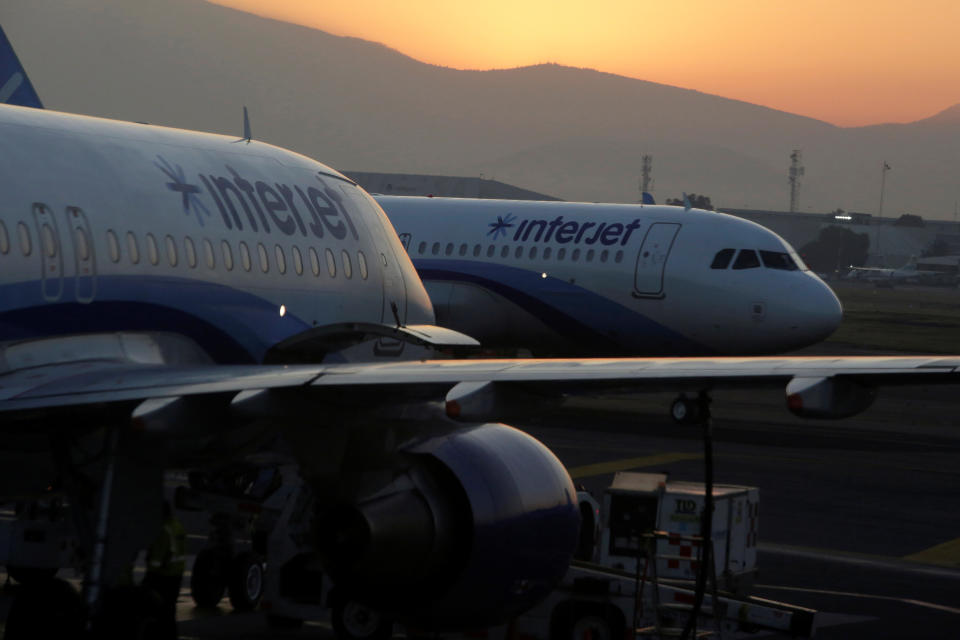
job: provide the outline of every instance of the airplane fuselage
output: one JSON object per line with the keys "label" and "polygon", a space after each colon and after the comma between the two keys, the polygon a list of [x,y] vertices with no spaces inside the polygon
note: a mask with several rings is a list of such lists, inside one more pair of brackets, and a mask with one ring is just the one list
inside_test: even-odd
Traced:
{"label": "airplane fuselage", "polygon": [[345,322],[432,324],[432,308],[418,277],[380,208],[353,182],[321,163],[273,146],[214,135],[2,105],[0,109],[0,171],[4,185],[0,215],[0,341],[51,335],[122,330],[167,331],[191,337],[219,362],[259,362],[273,345],[315,327]]}
{"label": "airplane fuselage", "polygon": [[539,353],[556,354],[628,355],[737,353],[741,354],[782,352],[818,342],[831,333],[840,322],[841,310],[835,294],[800,259],[785,240],[760,225],[721,213],[667,206],[375,196],[396,228],[430,294],[440,324],[472,335],[488,346],[527,347]]}

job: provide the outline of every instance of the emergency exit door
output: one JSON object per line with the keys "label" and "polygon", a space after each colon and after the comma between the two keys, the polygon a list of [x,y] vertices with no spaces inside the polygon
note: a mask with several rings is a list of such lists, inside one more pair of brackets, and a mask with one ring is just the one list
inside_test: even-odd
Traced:
{"label": "emergency exit door", "polygon": [[647,231],[638,254],[633,295],[637,297],[650,298],[661,298],[665,296],[664,285],[664,274],[669,254],[681,225],[677,223],[654,223]]}

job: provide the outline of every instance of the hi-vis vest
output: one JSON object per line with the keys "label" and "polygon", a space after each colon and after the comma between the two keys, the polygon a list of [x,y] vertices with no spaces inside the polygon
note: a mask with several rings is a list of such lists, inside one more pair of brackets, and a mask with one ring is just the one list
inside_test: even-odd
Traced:
{"label": "hi-vis vest", "polygon": [[147,552],[147,565],[148,571],[162,575],[171,576],[179,576],[183,574],[185,566],[185,549],[186,533],[180,522],[173,517],[164,522],[162,534],[152,543]]}

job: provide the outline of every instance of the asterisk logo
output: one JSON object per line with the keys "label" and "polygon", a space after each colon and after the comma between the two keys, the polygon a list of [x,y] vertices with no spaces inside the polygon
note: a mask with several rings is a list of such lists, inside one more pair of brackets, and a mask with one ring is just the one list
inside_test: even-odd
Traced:
{"label": "asterisk logo", "polygon": [[507,229],[514,226],[513,222],[516,217],[512,214],[508,214],[505,218],[500,216],[497,217],[497,221],[488,225],[492,228],[488,233],[488,235],[493,237],[494,240],[507,235]]}
{"label": "asterisk logo", "polygon": [[172,181],[165,184],[172,191],[180,193],[182,197],[182,206],[185,214],[189,216],[192,210],[201,226],[205,226],[201,212],[210,217],[210,212],[196,194],[202,193],[200,187],[187,183],[184,172],[180,165],[173,165],[157,154],[157,160],[153,163]]}

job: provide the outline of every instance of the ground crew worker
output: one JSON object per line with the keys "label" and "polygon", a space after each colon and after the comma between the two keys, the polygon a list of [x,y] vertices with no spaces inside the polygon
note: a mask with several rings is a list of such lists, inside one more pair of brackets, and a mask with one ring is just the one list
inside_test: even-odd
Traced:
{"label": "ground crew worker", "polygon": [[163,503],[163,524],[162,531],[147,550],[147,569],[143,582],[144,586],[155,591],[163,602],[163,614],[162,625],[166,631],[166,637],[173,639],[177,638],[176,616],[176,605],[180,590],[184,568],[186,534],[182,524],[176,519],[169,501]]}

